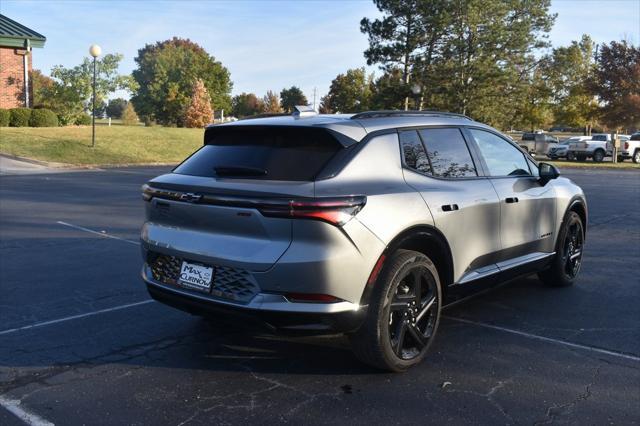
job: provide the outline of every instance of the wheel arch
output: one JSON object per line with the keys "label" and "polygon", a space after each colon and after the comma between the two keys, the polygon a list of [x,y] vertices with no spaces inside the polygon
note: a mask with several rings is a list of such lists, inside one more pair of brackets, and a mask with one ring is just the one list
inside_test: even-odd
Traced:
{"label": "wheel arch", "polygon": [[[398,249],[413,250],[424,254],[433,261],[437,269],[444,297],[446,296],[447,288],[453,283],[454,267],[453,259],[449,243],[442,233],[435,227],[428,225],[417,225],[404,230],[397,235],[386,247],[380,257],[385,262],[389,255]],[[375,281],[367,283],[361,299],[361,305],[368,305],[370,293],[372,289],[375,285]],[[384,262],[381,268],[384,269]]]}
{"label": "wheel arch", "polygon": [[585,200],[582,197],[576,196],[571,199],[565,212],[563,218],[563,223],[566,215],[569,211],[573,211],[577,213],[580,217],[583,223],[584,237],[586,242],[586,240],[588,213]]}

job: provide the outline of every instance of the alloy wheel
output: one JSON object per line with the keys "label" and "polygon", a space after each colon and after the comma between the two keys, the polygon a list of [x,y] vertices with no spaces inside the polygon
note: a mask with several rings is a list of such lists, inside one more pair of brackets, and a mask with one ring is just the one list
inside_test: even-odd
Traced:
{"label": "alloy wheel", "polygon": [[438,295],[435,281],[428,269],[422,266],[417,266],[406,271],[395,288],[394,294],[389,299],[389,325],[388,329],[389,337],[393,350],[397,357],[404,360],[409,360],[418,356],[428,344],[433,334],[437,319],[438,303]]}
{"label": "alloy wheel", "polygon": [[569,227],[565,238],[563,254],[564,273],[571,278],[575,278],[580,270],[584,241],[584,236],[581,223],[578,221],[574,221]]}

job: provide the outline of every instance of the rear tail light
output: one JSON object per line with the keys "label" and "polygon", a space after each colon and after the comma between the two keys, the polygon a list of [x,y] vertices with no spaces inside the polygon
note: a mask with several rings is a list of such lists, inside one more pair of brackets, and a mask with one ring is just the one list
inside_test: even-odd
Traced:
{"label": "rear tail light", "polygon": [[322,294],[300,293],[286,293],[285,296],[290,302],[313,303],[335,303],[343,300],[330,295]]}
{"label": "rear tail light", "polygon": [[342,226],[360,211],[366,203],[366,196],[351,196],[347,197],[304,199],[291,200],[286,203],[265,203],[257,208],[264,216],[271,217],[309,219],[319,220],[326,222],[336,226]]}
{"label": "rear tail light", "polygon": [[629,149],[629,142],[625,142],[624,145],[624,149],[627,150]]}

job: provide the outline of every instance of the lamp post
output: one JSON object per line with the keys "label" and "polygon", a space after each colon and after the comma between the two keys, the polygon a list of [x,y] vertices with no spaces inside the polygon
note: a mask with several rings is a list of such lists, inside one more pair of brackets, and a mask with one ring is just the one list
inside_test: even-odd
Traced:
{"label": "lamp post", "polygon": [[96,97],[96,59],[101,53],[101,49],[99,45],[94,44],[90,46],[89,52],[93,58],[93,86],[92,109],[92,147],[96,146],[95,145],[95,119]]}
{"label": "lamp post", "polygon": [[421,86],[418,84],[413,84],[411,88],[412,93],[414,94],[415,100],[415,107],[416,111],[421,109],[419,98],[420,99],[421,90]]}

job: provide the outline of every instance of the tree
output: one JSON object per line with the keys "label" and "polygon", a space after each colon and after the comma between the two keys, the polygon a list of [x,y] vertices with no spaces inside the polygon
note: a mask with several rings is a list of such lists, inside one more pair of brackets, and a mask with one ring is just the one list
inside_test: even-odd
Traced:
{"label": "tree", "polygon": [[405,100],[408,95],[403,79],[402,70],[396,68],[384,73],[384,74],[374,81],[373,85],[371,101],[371,109],[376,110],[397,110],[405,108]]}
{"label": "tree", "polygon": [[549,13],[550,0],[462,0],[452,3],[450,32],[441,53],[434,66],[437,79],[433,82],[440,90],[443,109],[470,115],[477,120],[490,123],[498,127],[505,127],[512,121],[515,108],[520,101],[536,62],[532,53],[537,49],[548,46],[546,39],[556,16]]}
{"label": "tree", "polygon": [[588,81],[595,69],[595,65],[593,56],[594,44],[589,36],[583,35],[580,41],[573,41],[569,46],[554,48],[551,54],[541,61],[543,71],[548,77],[550,96],[552,96],[553,110],[556,123],[576,128],[583,127],[589,132],[598,115],[597,104],[588,86]]}
{"label": "tree", "polygon": [[31,87],[32,95],[33,102],[32,103],[34,107],[38,107],[42,106],[47,101],[44,97],[47,91],[51,91],[51,89],[55,83],[53,79],[45,75],[38,69],[33,69],[30,73],[29,79]]}
{"label": "tree", "polygon": [[213,113],[211,106],[211,100],[204,83],[201,79],[197,79],[193,86],[191,98],[190,102],[185,112],[184,122],[186,127],[193,128],[203,128],[212,121]]}
{"label": "tree", "polygon": [[[93,59],[85,58],[81,64],[72,68],[66,68],[62,66],[54,66],[51,72],[51,76],[54,80],[54,84],[48,87],[44,87],[40,92],[42,105],[56,112],[61,120],[62,124],[72,124],[86,112],[90,112],[93,86]],[[101,105],[109,94],[117,90],[134,90],[136,86],[131,77],[118,74],[118,68],[123,56],[119,54],[107,54],[96,61],[96,104]]]}
{"label": "tree", "polygon": [[139,51],[135,60],[137,67],[131,74],[140,87],[131,100],[141,118],[146,122],[153,120],[165,125],[184,126],[184,110],[190,102],[194,82],[198,79],[202,80],[212,100],[212,109],[231,111],[231,83],[229,71],[203,48],[190,40],[173,37],[175,38],[147,45]]}
{"label": "tree", "polygon": [[600,109],[603,122],[614,129],[624,127],[629,129],[640,127],[640,48],[626,41],[619,42],[613,41],[608,45],[603,45],[597,61],[597,68],[588,85],[594,94],[597,95],[602,105]]}
{"label": "tree", "polygon": [[282,109],[280,105],[280,100],[277,94],[273,91],[269,90],[263,98],[263,113],[282,113]]}
{"label": "tree", "polygon": [[131,102],[127,102],[125,107],[121,115],[123,125],[130,126],[137,125],[139,120],[134,108]]}
{"label": "tree", "polygon": [[293,86],[288,89],[282,89],[280,96],[281,104],[282,108],[285,112],[289,113],[294,112],[295,106],[302,105],[307,105],[308,103],[307,99],[301,90],[297,86]]}
{"label": "tree", "polygon": [[[410,74],[421,44],[424,26],[421,22],[421,14],[417,11],[419,0],[373,0],[379,11],[385,14],[383,18],[371,21],[367,18],[362,19],[360,25],[361,32],[367,34],[369,42],[369,48],[363,52],[369,66],[375,63],[382,63],[381,68],[386,71],[399,66],[402,70],[402,84],[407,87],[410,80]],[[409,98],[405,95],[404,110],[409,108]]]}
{"label": "tree", "polygon": [[258,98],[255,94],[251,93],[244,93],[244,92],[239,95],[236,95],[232,100],[232,107],[231,111],[234,116],[239,117],[243,117],[255,115],[263,112],[264,106],[262,100]]}
{"label": "tree", "polygon": [[370,105],[372,93],[371,89],[373,76],[367,76],[364,68],[358,68],[356,69],[350,69],[344,74],[340,74],[332,81],[328,95],[321,100],[324,109],[336,112],[360,112],[370,109]]}
{"label": "tree", "polygon": [[110,99],[106,107],[106,113],[108,117],[119,119],[122,118],[123,113],[129,102],[122,98]]}

